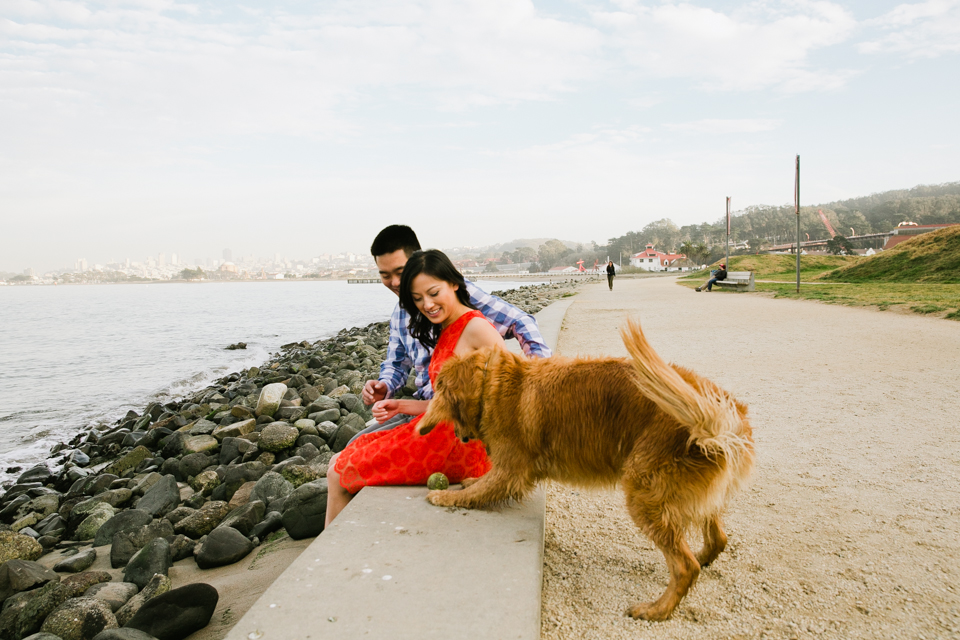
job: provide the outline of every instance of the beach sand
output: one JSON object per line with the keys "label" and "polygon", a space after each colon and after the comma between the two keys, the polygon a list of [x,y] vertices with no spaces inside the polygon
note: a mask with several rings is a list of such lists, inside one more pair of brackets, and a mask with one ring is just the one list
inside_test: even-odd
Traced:
{"label": "beach sand", "polygon": [[544,640],[633,638],[960,638],[960,366],[960,322],[737,293],[696,293],[668,279],[617,280],[611,293],[605,284],[585,286],[566,314],[558,348],[561,355],[626,355],[617,331],[625,316],[638,316],[650,341],[663,357],[711,378],[749,405],[758,453],[753,482],[731,505],[725,518],[729,542],[726,552],[707,570],[668,622],[632,621],[622,614],[629,605],[658,597],[669,580],[663,557],[629,520],[620,491],[594,492],[552,484],[548,490],[542,629]]}

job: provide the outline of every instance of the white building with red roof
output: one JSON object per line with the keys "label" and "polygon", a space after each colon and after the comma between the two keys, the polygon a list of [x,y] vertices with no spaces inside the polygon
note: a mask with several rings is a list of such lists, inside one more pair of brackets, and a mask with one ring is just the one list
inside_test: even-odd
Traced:
{"label": "white building with red roof", "polygon": [[678,271],[687,270],[691,267],[685,264],[679,264],[686,261],[686,256],[683,254],[670,254],[655,250],[653,244],[647,244],[645,250],[632,256],[629,261],[632,266],[641,268],[650,271]]}

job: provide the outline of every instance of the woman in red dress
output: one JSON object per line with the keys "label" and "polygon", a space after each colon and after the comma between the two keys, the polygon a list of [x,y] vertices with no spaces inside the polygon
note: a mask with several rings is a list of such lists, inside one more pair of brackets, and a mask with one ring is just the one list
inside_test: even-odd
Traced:
{"label": "woman in red dress", "polygon": [[[398,413],[417,415],[414,419],[391,430],[370,433],[357,438],[331,460],[328,472],[327,526],[336,517],[363,486],[405,485],[424,485],[432,473],[443,472],[452,483],[485,474],[490,468],[484,445],[475,439],[465,444],[455,437],[453,424],[443,423],[424,436],[416,434],[416,426],[430,401],[388,399],[375,403],[371,413],[382,424]],[[415,252],[405,264],[400,286],[400,305],[410,314],[410,333],[425,345],[434,347],[428,372],[432,383],[446,359],[489,346],[505,346],[502,337],[482,313],[471,307],[464,279],[447,257],[439,250]]]}

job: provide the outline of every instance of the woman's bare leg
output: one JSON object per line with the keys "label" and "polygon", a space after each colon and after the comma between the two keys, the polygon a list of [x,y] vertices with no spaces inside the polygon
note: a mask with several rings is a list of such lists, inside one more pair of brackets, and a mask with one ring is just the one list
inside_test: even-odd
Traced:
{"label": "woman's bare leg", "polygon": [[330,459],[327,475],[328,485],[328,490],[326,510],[325,527],[329,526],[332,522],[347,505],[351,501],[354,496],[341,486],[339,473],[335,472],[334,467],[339,454]]}

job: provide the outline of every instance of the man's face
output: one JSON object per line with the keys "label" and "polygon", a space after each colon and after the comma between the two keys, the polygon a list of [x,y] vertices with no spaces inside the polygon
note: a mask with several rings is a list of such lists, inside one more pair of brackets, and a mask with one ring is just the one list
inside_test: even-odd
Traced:
{"label": "man's face", "polygon": [[375,263],[376,263],[381,281],[390,291],[399,296],[400,282],[403,270],[408,258],[405,252],[401,249],[397,251],[375,257]]}

